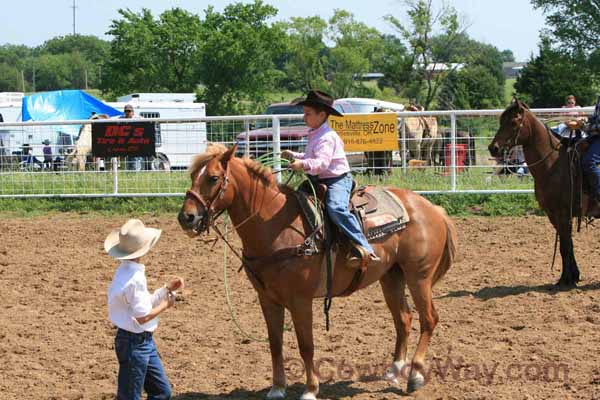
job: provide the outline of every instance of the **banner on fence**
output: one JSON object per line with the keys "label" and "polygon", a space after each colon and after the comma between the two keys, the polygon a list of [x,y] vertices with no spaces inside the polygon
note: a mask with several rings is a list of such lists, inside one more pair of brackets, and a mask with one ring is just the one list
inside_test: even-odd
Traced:
{"label": "banner on fence", "polygon": [[338,133],[343,141],[345,151],[375,151],[398,150],[398,125],[396,113],[374,113],[370,114],[339,117],[329,116],[329,126]]}
{"label": "banner on fence", "polygon": [[92,125],[92,153],[94,157],[120,157],[124,156],[135,157],[144,157],[155,156],[155,122],[120,122],[102,123],[96,123]]}

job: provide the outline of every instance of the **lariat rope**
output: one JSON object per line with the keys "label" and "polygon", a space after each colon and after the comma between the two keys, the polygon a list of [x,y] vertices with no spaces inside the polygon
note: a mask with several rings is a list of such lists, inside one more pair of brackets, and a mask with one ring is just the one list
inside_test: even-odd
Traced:
{"label": "lariat rope", "polygon": [[[226,233],[222,234],[215,221],[212,226],[218,237],[214,240],[213,248],[219,238],[227,245],[223,247],[223,263],[224,285],[227,307],[231,318],[239,332],[248,340],[263,343],[269,342],[268,338],[264,339],[257,338],[247,333],[242,327],[235,315],[230,296],[230,290],[228,282],[227,267],[227,256],[228,248],[242,261],[242,265],[238,270],[238,274],[243,267],[244,260],[237,250],[231,245],[227,239],[228,231],[228,217],[223,227]],[[234,230],[238,228],[258,213],[259,210],[252,214],[242,222],[234,226]],[[287,331],[291,330],[291,325],[284,323],[283,331]],[[287,185],[295,174],[293,170],[285,184]],[[278,171],[272,172],[275,174],[287,170],[287,167]],[[314,193],[314,188],[311,182],[310,185]],[[272,201],[279,193],[278,193],[269,201]]]}

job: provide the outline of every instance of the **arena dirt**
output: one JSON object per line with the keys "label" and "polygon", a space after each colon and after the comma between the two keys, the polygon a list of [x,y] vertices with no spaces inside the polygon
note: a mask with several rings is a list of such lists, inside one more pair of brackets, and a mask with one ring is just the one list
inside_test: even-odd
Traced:
{"label": "arena dirt", "polygon": [[[433,292],[440,319],[428,353],[429,384],[412,397],[405,394],[405,380],[397,387],[378,379],[382,371],[389,364],[395,336],[391,318],[377,284],[347,298],[335,299],[331,312],[332,329],[325,332],[321,301],[314,302],[316,353],[323,376],[320,399],[390,399],[394,398],[447,399],[600,399],[600,253],[599,229],[592,226],[575,235],[575,246],[583,280],[577,289],[559,292],[553,285],[559,278],[560,260],[553,272],[550,267],[554,234],[546,218],[473,218],[455,219],[459,232],[459,258]],[[102,242],[109,231],[125,219],[69,214],[26,219],[6,218],[0,219],[0,281],[1,285],[0,328],[0,399],[114,399],[117,365],[113,347],[114,329],[107,320],[106,291],[116,264],[103,253]],[[223,248],[187,238],[176,224],[175,216],[141,216],[146,223],[164,229],[161,240],[145,261],[150,288],[155,288],[175,273],[186,278],[187,287],[176,306],[163,315],[155,338],[177,399],[263,399],[270,387],[271,363],[267,344],[246,339],[237,330],[228,311],[223,282]],[[228,267],[234,313],[245,331],[258,339],[267,337],[256,296],[244,274],[235,273],[240,263],[230,256]],[[284,333],[290,399],[299,397],[304,379],[292,327]],[[418,332],[418,315],[414,314],[409,350],[414,351]]]}

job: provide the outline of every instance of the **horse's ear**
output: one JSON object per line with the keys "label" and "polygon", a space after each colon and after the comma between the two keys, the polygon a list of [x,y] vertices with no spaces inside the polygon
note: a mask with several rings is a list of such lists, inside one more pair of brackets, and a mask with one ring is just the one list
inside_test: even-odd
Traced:
{"label": "horse's ear", "polygon": [[227,163],[231,160],[231,158],[235,157],[235,153],[237,149],[238,144],[236,143],[224,153],[221,159],[221,162],[224,167],[225,167]]}

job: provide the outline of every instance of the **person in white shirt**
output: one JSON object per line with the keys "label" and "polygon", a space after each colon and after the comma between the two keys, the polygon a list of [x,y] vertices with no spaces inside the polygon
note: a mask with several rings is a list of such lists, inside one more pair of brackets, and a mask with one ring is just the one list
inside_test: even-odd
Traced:
{"label": "person in white shirt", "polygon": [[175,290],[183,289],[183,278],[176,277],[152,294],[148,292],[144,266],[139,260],[156,244],[161,234],[162,230],[146,227],[139,219],[130,219],[119,229],[112,231],[107,237],[104,243],[105,250],[111,257],[122,261],[116,271],[108,291],[108,312],[110,321],[117,327],[115,342],[115,350],[119,364],[117,396],[117,400],[139,400],[143,389],[148,393],[148,399],[159,400],[171,398],[171,388],[152,337],[158,325],[158,315],[175,304]]}

